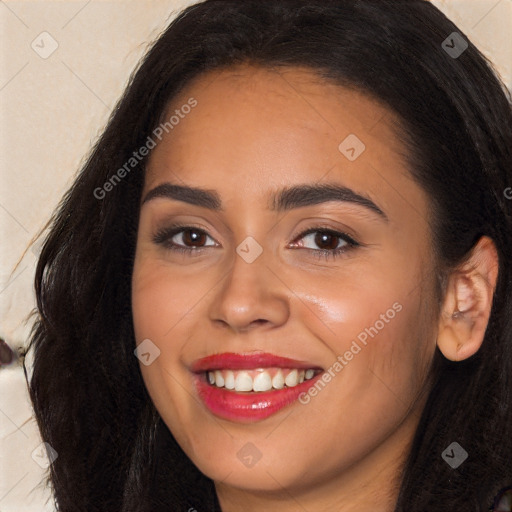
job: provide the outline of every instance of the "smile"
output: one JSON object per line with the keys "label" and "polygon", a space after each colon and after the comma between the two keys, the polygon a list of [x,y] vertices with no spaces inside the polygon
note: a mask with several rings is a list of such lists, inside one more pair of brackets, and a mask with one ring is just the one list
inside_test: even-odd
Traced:
{"label": "smile", "polygon": [[234,390],[238,392],[261,392],[270,391],[271,389],[280,390],[286,387],[294,387],[315,376],[316,369],[307,369],[307,370],[272,368],[266,369],[261,368],[252,370],[217,370],[207,372],[207,378],[209,383],[219,388],[225,388],[229,390]]}
{"label": "smile", "polygon": [[209,412],[220,418],[237,422],[256,422],[269,417],[296,401],[300,395],[308,390],[323,372],[318,366],[264,353],[254,354],[236,354],[226,353],[207,357],[196,362],[192,367],[197,393]]}

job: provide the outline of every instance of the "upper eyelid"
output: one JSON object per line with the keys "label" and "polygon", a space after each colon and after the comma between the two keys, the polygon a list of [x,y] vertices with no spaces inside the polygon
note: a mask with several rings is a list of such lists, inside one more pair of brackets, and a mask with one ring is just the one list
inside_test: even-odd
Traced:
{"label": "upper eyelid", "polygon": [[348,238],[357,243],[356,237],[344,231],[337,229],[325,226],[317,225],[319,226],[314,226],[310,228],[303,229],[297,232],[293,237],[294,241],[299,235],[301,238],[313,233],[318,232],[326,232],[334,234],[337,236],[342,237]]}

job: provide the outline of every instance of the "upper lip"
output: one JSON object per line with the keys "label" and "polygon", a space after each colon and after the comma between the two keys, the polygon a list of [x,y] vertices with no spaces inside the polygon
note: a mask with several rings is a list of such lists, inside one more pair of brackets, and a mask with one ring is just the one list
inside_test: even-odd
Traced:
{"label": "upper lip", "polygon": [[192,372],[197,373],[208,371],[224,369],[252,369],[269,367],[307,369],[321,369],[317,364],[296,360],[263,352],[256,353],[227,353],[215,354],[199,359],[192,363],[191,368]]}

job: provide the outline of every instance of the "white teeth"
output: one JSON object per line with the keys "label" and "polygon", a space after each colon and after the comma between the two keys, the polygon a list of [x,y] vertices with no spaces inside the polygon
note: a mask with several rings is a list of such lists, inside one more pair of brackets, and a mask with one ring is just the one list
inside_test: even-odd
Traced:
{"label": "white teeth", "polygon": [[253,386],[253,391],[257,392],[260,391],[269,391],[272,387],[272,380],[270,376],[267,372],[263,371],[257,375],[254,379]]}
{"label": "white teeth", "polygon": [[312,368],[307,370],[272,368],[266,369],[260,368],[252,370],[216,370],[207,372],[207,379],[210,384],[220,388],[224,388],[241,392],[265,392],[273,389],[278,390],[288,387],[294,387],[314,377],[316,372]]}
{"label": "white teeth", "polygon": [[231,390],[235,388],[235,380],[233,371],[229,370],[228,369],[225,373],[225,383],[224,385],[226,389],[230,389]]}
{"label": "white teeth", "polygon": [[281,389],[283,388],[285,383],[283,375],[281,370],[278,370],[272,380],[272,384],[273,388],[277,389]]}
{"label": "white teeth", "polygon": [[224,378],[221,371],[217,370],[216,372],[215,370],[215,383],[217,387],[224,387],[225,383]]}
{"label": "white teeth", "polygon": [[298,370],[294,369],[286,376],[285,380],[285,384],[289,387],[295,387],[298,383]]}
{"label": "white teeth", "polygon": [[240,371],[236,377],[235,382],[235,390],[241,392],[253,391],[253,380],[249,373],[245,371]]}

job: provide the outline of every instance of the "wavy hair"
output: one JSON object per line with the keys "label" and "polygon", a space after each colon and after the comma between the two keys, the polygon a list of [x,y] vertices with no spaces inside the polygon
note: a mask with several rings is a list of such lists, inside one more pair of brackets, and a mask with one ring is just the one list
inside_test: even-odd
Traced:
{"label": "wavy hair", "polygon": [[[406,144],[411,175],[430,197],[433,241],[439,264],[439,280],[466,257],[478,239],[485,234],[495,241],[499,257],[499,276],[484,342],[477,354],[463,362],[449,362],[437,350],[431,369],[432,388],[403,471],[395,512],[453,511],[478,512],[488,509],[499,490],[512,482],[512,203],[504,193],[512,184],[512,118],[510,97],[490,64],[471,42],[458,59],[447,53],[441,44],[453,32],[463,33],[427,0],[208,0],[186,8],[156,40],[137,68],[90,155],[52,217],[36,270],[37,315],[28,350],[34,353],[29,389],[41,435],[59,454],[48,473],[57,508],[64,512],[134,512],[220,510],[213,483],[190,462],[159,416],[145,388],[136,356],[131,306],[131,284],[141,192],[144,180],[145,158],[100,200],[96,192],[124,165],[158,125],[170,101],[196,76],[246,62],[268,68],[307,67],[325,79],[366,93],[392,110],[400,120],[399,135]],[[446,464],[440,454],[455,440],[469,452],[469,457],[456,471]]]}

